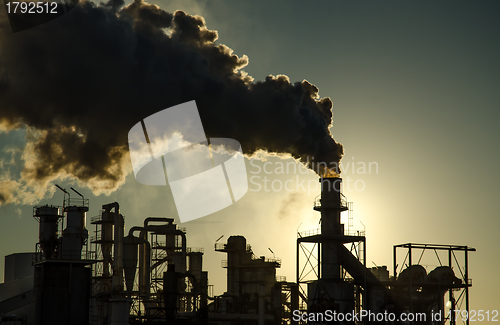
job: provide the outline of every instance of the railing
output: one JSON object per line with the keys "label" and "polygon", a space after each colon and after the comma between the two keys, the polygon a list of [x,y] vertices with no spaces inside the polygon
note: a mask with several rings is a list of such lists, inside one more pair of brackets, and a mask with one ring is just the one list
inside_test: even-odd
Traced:
{"label": "railing", "polygon": [[[279,268],[281,265],[281,259],[279,258],[271,258],[267,259],[257,258],[252,259],[255,260],[261,260],[267,263],[276,263],[278,266]],[[221,263],[221,267],[223,268],[227,268],[228,266],[228,260],[222,260]]]}
{"label": "railing", "polygon": [[[215,245],[214,246],[216,251],[225,251],[227,247],[227,244],[223,243],[215,243]],[[252,253],[252,249],[250,244],[247,244],[246,247],[246,252],[248,253]]]}
{"label": "railing", "polygon": [[[182,248],[182,246],[180,242],[176,240],[175,244],[172,247],[171,243],[168,243],[168,247],[166,241],[153,241],[151,244],[152,248],[155,249],[171,249],[178,250]],[[188,250],[189,248],[185,249]]]}
{"label": "railing", "polygon": [[[98,215],[90,218],[91,222],[92,223],[102,221],[103,221],[103,219],[102,214],[100,214]],[[114,223],[114,218],[111,216],[112,217],[107,220],[105,220],[105,222],[110,223]],[[102,211],[100,212],[102,213]]]}
{"label": "railing", "polygon": [[58,243],[58,245],[53,248],[53,253],[50,257],[45,256],[40,243],[37,243],[36,246],[32,261],[34,263],[40,262],[48,260],[77,260],[75,261],[84,260],[90,260],[95,261],[97,257],[97,253],[94,251],[88,250],[88,246],[84,245],[81,250],[68,250],[63,249],[62,243]]}
{"label": "railing", "polygon": [[[343,208],[348,208],[349,203],[346,198],[341,192],[340,195],[340,207]],[[317,208],[321,208],[321,194],[317,196],[314,201],[314,207]]]}
{"label": "railing", "polygon": [[36,212],[37,212],[37,209],[41,209],[46,208],[50,209],[54,208],[57,209],[57,214],[53,216],[55,217],[64,218],[64,215],[62,215],[62,208],[61,206],[45,205],[38,205],[33,207],[33,216],[38,222],[39,220],[39,219]]}
{"label": "railing", "polygon": [[204,248],[199,248],[187,247],[187,250],[186,248],[187,253],[204,253]]}
{"label": "railing", "polygon": [[[309,237],[310,236],[321,235],[321,228],[316,228],[318,229],[309,230],[297,233],[297,238]],[[345,230],[344,232],[344,236],[365,236],[365,230],[353,230],[349,231]]]}
{"label": "railing", "polygon": [[321,195],[318,195],[314,200],[314,207],[317,208],[315,207],[320,208],[321,206]]}
{"label": "railing", "polygon": [[318,229],[304,231],[302,232],[297,233],[297,238],[307,237],[316,235],[320,235],[321,234],[321,230],[320,228],[316,228]]}
{"label": "railing", "polygon": [[307,311],[308,306],[307,303],[301,302],[299,305],[299,310],[303,311]]}
{"label": "railing", "polygon": [[73,198],[67,197],[69,198],[65,198],[63,202],[63,207],[73,206],[84,207],[89,207],[89,199],[85,199],[81,197]]}
{"label": "railing", "polygon": [[276,282],[286,282],[286,276],[278,276],[277,274],[276,278]]}
{"label": "railing", "polygon": [[[99,215],[90,218],[91,222],[92,223],[102,221],[103,221],[103,214],[104,210],[101,210]],[[114,223],[114,217],[112,213],[111,214],[106,221],[105,219],[104,222],[106,223]],[[122,216],[125,221],[125,216],[122,215]]]}
{"label": "railing", "polygon": [[281,265],[281,259],[279,258],[267,258],[269,259],[264,259],[264,262],[269,263],[277,263],[275,264]]}
{"label": "railing", "polygon": [[215,243],[215,247],[214,245],[216,251],[221,251],[225,250],[226,246],[226,244],[222,243]]}
{"label": "railing", "polygon": [[96,260],[97,258],[97,253],[94,251],[87,251],[82,253],[82,259],[89,260]]}
{"label": "railing", "polygon": [[344,235],[347,236],[365,236],[365,230],[354,230],[350,231],[345,231]]}
{"label": "railing", "polygon": [[208,285],[207,288],[207,293],[208,297],[212,297],[213,299],[213,291],[214,285]]}

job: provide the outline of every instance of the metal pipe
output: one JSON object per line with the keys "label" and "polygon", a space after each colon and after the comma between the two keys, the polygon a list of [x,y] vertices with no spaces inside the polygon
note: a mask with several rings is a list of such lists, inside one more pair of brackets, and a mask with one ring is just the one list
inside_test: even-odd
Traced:
{"label": "metal pipe", "polygon": [[149,241],[147,239],[147,230],[144,228],[142,228],[139,238],[142,240],[139,250],[139,291],[140,295],[146,298],[149,297],[150,277],[150,258],[151,250]]}
{"label": "metal pipe", "polygon": [[129,231],[128,235],[131,236],[133,236],[133,234],[135,231],[139,231],[143,229],[143,227],[135,226],[133,227],[132,227]]}
{"label": "metal pipe", "polygon": [[[160,227],[168,226],[173,224],[174,219],[162,217],[149,217],[144,220],[144,227],[132,227],[129,231],[129,235],[133,235],[134,231],[140,231],[139,237],[141,242],[139,248],[139,294],[145,301],[149,300],[150,289],[151,257],[151,246],[148,240],[148,236],[147,235],[149,231],[158,231]],[[186,234],[180,230],[166,229],[165,234],[169,233],[176,235],[180,235],[182,239],[182,255],[185,261],[187,254]],[[167,225],[150,225],[151,222],[165,222]]]}
{"label": "metal pipe", "polygon": [[109,211],[113,208],[115,209],[115,212],[119,214],[119,203],[117,202],[113,202],[108,204],[102,205],[102,209]]}
{"label": "metal pipe", "polygon": [[265,288],[264,284],[260,284],[259,287],[258,306],[258,325],[265,325]]}
{"label": "metal pipe", "polygon": [[113,288],[117,291],[123,291],[123,248],[124,226],[124,220],[122,215],[115,211],[114,218],[114,249],[113,272]]}
{"label": "metal pipe", "polygon": [[124,226],[124,221],[123,216],[118,212],[120,211],[118,202],[115,202],[103,205],[102,207],[108,214],[113,207],[114,209],[114,217],[113,221],[114,227],[114,257],[112,266],[113,270],[112,283],[112,287],[114,291],[123,291],[123,248]]}
{"label": "metal pipe", "polygon": [[149,217],[144,220],[144,227],[148,227],[150,221],[151,222],[165,222],[168,224],[172,224],[174,220],[175,219],[163,217]]}

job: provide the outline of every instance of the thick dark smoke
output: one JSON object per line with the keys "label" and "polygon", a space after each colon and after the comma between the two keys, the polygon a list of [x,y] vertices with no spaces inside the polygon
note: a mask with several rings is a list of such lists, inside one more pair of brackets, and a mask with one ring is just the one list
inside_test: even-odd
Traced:
{"label": "thick dark smoke", "polygon": [[[127,140],[128,130],[140,120],[162,109],[191,100],[196,100],[207,136],[234,138],[242,144],[244,152],[249,156],[261,150],[269,153],[288,154],[306,164],[311,161],[333,164],[339,161],[343,152],[342,146],[333,140],[328,128],[332,121],[332,101],[328,98],[319,99],[318,88],[306,81],[291,83],[286,76],[268,76],[265,81],[254,82],[242,69],[248,64],[248,57],[237,57],[229,47],[216,43],[218,32],[207,29],[203,17],[191,16],[181,11],[169,14],[157,6],[138,0],[125,7],[118,1],[98,5],[84,1],[64,16],[32,29],[13,34],[5,16],[0,17],[0,127],[7,130],[28,127],[30,136],[23,155],[25,163],[21,178],[28,184],[46,183],[57,178],[73,177],[85,183],[96,193],[108,193],[118,188],[130,170]],[[4,175],[0,203],[14,201],[6,189],[16,185]]]}

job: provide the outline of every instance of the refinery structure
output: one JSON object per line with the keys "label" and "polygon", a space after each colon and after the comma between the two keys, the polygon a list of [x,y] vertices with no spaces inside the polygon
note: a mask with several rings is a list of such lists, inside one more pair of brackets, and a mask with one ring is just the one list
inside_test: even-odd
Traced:
{"label": "refinery structure", "polygon": [[[204,248],[189,248],[187,232],[175,224],[173,218],[145,217],[143,224],[131,227],[125,234],[125,221],[117,202],[103,205],[100,214],[87,221],[89,201],[71,187],[71,192],[61,188],[64,193],[63,206],[34,206],[33,216],[39,223],[39,240],[33,252],[12,254],[5,257],[4,281],[0,286],[0,324],[52,325],[201,324],[322,324],[469,324],[446,310],[469,310],[469,289],[472,285],[468,270],[468,254],[476,249],[466,246],[409,243],[394,245],[392,269],[385,266],[369,267],[366,262],[366,239],[364,231],[353,231],[350,216],[345,224],[341,223],[341,213],[350,214],[351,206],[341,192],[341,177],[320,178],[322,192],[313,205],[321,222],[321,229],[298,233],[296,243],[290,242],[290,249],[296,249],[296,278],[291,282],[276,276],[276,269],[282,265],[280,259],[256,255],[244,237],[237,235],[229,237],[226,243],[218,242],[211,248],[221,253],[222,266],[227,272],[227,289],[222,295],[214,295],[208,272],[203,269]],[[437,258],[434,269],[427,269],[421,265],[422,257],[427,254]],[[419,319],[401,319],[403,314],[419,315]],[[330,319],[321,318],[333,312],[341,317]],[[380,315],[395,315],[395,319],[379,318]]]}

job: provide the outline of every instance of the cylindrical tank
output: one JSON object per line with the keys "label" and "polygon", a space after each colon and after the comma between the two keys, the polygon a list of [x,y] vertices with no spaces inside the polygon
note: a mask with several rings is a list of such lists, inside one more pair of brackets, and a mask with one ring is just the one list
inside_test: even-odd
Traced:
{"label": "cylindrical tank", "polygon": [[166,241],[166,248],[167,252],[171,253],[171,252],[175,251],[176,245],[176,235],[172,232],[173,233],[168,233],[165,235]]}
{"label": "cylindrical tank", "polygon": [[342,178],[320,178],[321,186],[321,226],[322,234],[327,234],[342,235],[340,220],[340,212],[346,210],[342,207],[341,200],[341,188]]}
{"label": "cylindrical tank", "polygon": [[425,281],[427,274],[427,273],[424,267],[420,265],[411,265],[402,271],[399,275],[397,279],[398,282],[404,282],[416,284],[414,288],[414,290],[418,288],[417,284],[420,285]]}
{"label": "cylindrical tank", "polygon": [[202,273],[201,271],[200,288],[200,308],[207,308],[208,304],[208,273],[207,271],[203,271]]}
{"label": "cylindrical tank", "polygon": [[178,252],[172,254],[172,262],[175,266],[175,268],[176,272],[183,273],[187,272],[186,271],[186,261],[185,257],[182,253]]}
{"label": "cylindrical tank", "polygon": [[58,244],[57,237],[58,224],[62,216],[59,215],[59,208],[52,206],[44,205],[46,206],[36,207],[35,209],[35,213],[34,217],[39,220],[39,240],[42,256],[45,259],[55,258],[55,256]]}
{"label": "cylindrical tank", "polygon": [[243,263],[242,259],[246,252],[246,238],[242,236],[229,236],[226,247],[228,260],[227,267],[227,290],[228,294],[238,296],[240,293],[240,284],[242,280],[241,268],[240,267]]}
{"label": "cylindrical tank", "polygon": [[151,258],[151,249],[150,244],[147,240],[147,231],[141,231],[141,242],[139,246],[139,292],[141,297],[148,297],[150,292],[150,282],[151,276],[150,272]]}
{"label": "cylindrical tank", "polygon": [[66,213],[66,221],[67,225],[63,232],[62,243],[62,258],[65,259],[73,259],[71,260],[81,259],[82,248],[88,237],[88,232],[85,227],[86,221],[86,212],[88,211],[88,207],[82,206],[70,206],[63,209]]}
{"label": "cylindrical tank", "polygon": [[128,319],[131,300],[127,298],[123,297],[116,297],[108,299],[111,306],[111,321],[110,325],[129,325]]}
{"label": "cylindrical tank", "polygon": [[176,271],[175,265],[170,264],[172,265],[168,265],[167,272],[164,272],[164,276],[163,280],[164,286],[164,297],[165,305],[166,319],[171,320],[175,319],[176,313],[178,309],[177,306],[177,302],[179,293],[178,289],[179,275]]}
{"label": "cylindrical tank", "polygon": [[111,275],[110,270],[110,265],[112,262],[113,233],[113,225],[114,221],[113,218],[113,214],[108,211],[104,210],[101,215],[101,218],[103,223],[101,229],[101,246],[103,258],[103,277],[107,278]]}
{"label": "cylindrical tank", "polygon": [[194,274],[195,279],[198,284],[200,283],[202,271],[203,253],[201,252],[191,252],[188,254],[189,260],[189,274],[190,272],[193,276]]}
{"label": "cylindrical tank", "polygon": [[130,234],[124,238],[123,243],[123,259],[125,278],[126,290],[130,292],[133,291],[133,287],[134,281],[136,275],[138,258],[138,250],[139,238],[135,237],[131,234]]}
{"label": "cylindrical tank", "polygon": [[426,282],[432,283],[455,284],[460,284],[462,283],[461,279],[457,278],[454,273],[453,269],[448,266],[441,266],[437,267],[433,270],[427,275]]}

